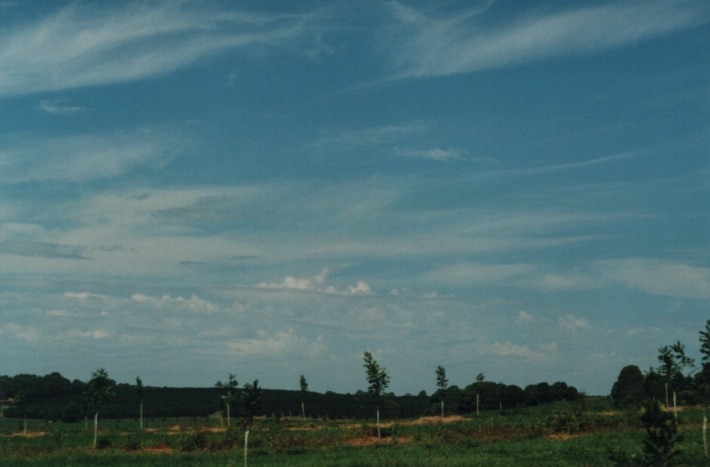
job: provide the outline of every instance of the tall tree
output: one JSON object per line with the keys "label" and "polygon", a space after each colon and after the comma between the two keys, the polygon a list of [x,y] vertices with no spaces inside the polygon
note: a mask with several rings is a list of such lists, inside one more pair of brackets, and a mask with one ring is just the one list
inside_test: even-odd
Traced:
{"label": "tall tree", "polygon": [[706,320],[705,329],[699,332],[699,340],[701,344],[700,351],[702,355],[701,360],[701,369],[698,375],[700,395],[706,404],[710,396],[710,320]]}
{"label": "tall tree", "polygon": [[143,429],[143,410],[145,394],[145,389],[143,385],[142,381],[140,377],[136,377],[136,389],[139,400],[139,425],[140,429]]}
{"label": "tall tree", "polygon": [[480,416],[480,398],[481,386],[482,386],[485,379],[485,375],[481,372],[477,374],[476,379],[475,385],[476,391],[476,410],[477,416]]}
{"label": "tall tree", "polygon": [[244,466],[247,467],[248,461],[248,438],[253,422],[254,417],[258,411],[261,400],[261,395],[262,391],[258,384],[258,380],[254,380],[253,384],[247,383],[244,387],[242,397],[242,412],[244,419],[245,432],[244,443]]}
{"label": "tall tree", "polygon": [[641,421],[646,431],[646,435],[643,441],[643,465],[654,466],[670,466],[675,465],[675,458],[681,454],[681,450],[678,446],[678,442],[683,439],[677,432],[677,424],[674,417],[662,409],[658,401],[648,400],[641,417]]}
{"label": "tall tree", "polygon": [[308,384],[306,379],[304,375],[300,375],[300,385],[301,405],[302,417],[304,421],[306,417],[305,410],[305,397],[308,390]]}
{"label": "tall tree", "polygon": [[[699,339],[701,344],[700,351],[702,355],[701,360],[702,364],[701,369],[698,375],[699,385],[699,391],[702,399],[706,406],[710,393],[710,320],[707,320],[705,324],[705,329],[699,332]],[[704,450],[706,459],[710,457],[708,452],[707,431],[707,416],[704,412],[703,421],[703,431],[702,429]]]}
{"label": "tall tree", "polygon": [[665,384],[665,401],[667,408],[669,405],[669,390],[674,390],[676,384],[683,380],[683,371],[686,367],[690,367],[694,366],[694,360],[685,355],[685,347],[680,341],[670,346],[664,346],[658,349],[659,354],[657,359],[662,363],[658,370],[659,374],[663,377]]}
{"label": "tall tree", "polygon": [[446,392],[448,385],[448,380],[446,376],[446,371],[444,367],[439,365],[435,370],[437,387],[439,388],[439,394],[441,409],[441,417],[444,418],[445,400]]}
{"label": "tall tree", "polygon": [[378,438],[381,438],[380,421],[380,411],[382,395],[385,389],[389,386],[390,378],[387,374],[385,368],[381,367],[380,366],[369,351],[365,351],[364,354],[364,366],[366,370],[366,377],[369,385],[368,390],[374,401],[376,406],[376,418]]}
{"label": "tall tree", "polygon": [[92,376],[87,386],[87,393],[88,399],[94,410],[94,432],[93,447],[96,448],[97,444],[98,420],[99,412],[104,403],[113,396],[115,389],[116,383],[108,377],[108,373],[104,368],[100,368],[92,373]]}
{"label": "tall tree", "polygon": [[12,405],[18,408],[22,415],[23,419],[23,434],[27,434],[27,415],[26,417],[28,398],[28,390],[18,390],[14,395],[12,399]]}
{"label": "tall tree", "polygon": [[643,401],[646,395],[644,388],[644,377],[642,372],[638,366],[634,365],[627,365],[621,371],[617,379],[612,388],[611,397],[617,407],[634,406],[640,405]]}
{"label": "tall tree", "polygon": [[231,426],[230,425],[231,421],[230,409],[236,400],[236,390],[238,386],[238,383],[235,375],[230,373],[226,382],[218,381],[214,386],[223,390],[223,394],[221,395],[221,399],[226,406],[227,416],[227,427]]}
{"label": "tall tree", "polygon": [[702,358],[701,359],[702,363],[706,363],[710,364],[710,320],[706,320],[705,329],[699,332],[700,336],[701,347],[700,350],[702,354]]}

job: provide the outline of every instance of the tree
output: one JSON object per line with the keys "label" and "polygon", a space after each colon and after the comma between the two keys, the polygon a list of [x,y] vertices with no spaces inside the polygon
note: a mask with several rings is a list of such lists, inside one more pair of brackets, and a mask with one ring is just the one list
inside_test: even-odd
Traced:
{"label": "tree", "polygon": [[16,392],[12,400],[12,405],[18,408],[22,416],[23,420],[23,434],[27,434],[27,418],[26,411],[27,413],[28,394],[28,390],[23,390]]}
{"label": "tree", "polygon": [[637,406],[642,403],[646,396],[644,388],[644,377],[639,367],[635,365],[628,365],[621,370],[618,377],[611,390],[611,397],[617,407],[633,406]]}
{"label": "tree", "polygon": [[686,356],[684,345],[679,342],[670,346],[665,346],[658,349],[659,353],[658,358],[662,365],[657,370],[664,380],[665,384],[665,399],[666,407],[669,407],[669,390],[674,391],[679,386],[683,386],[685,378],[683,375],[683,371],[686,367],[690,367],[694,366],[694,360]]}
{"label": "tree", "polygon": [[301,402],[301,406],[302,416],[305,421],[306,416],[305,413],[305,396],[308,390],[308,384],[306,379],[304,375],[300,375],[300,386]]}
{"label": "tree", "polygon": [[136,389],[139,400],[139,425],[140,429],[143,429],[143,409],[145,394],[145,389],[143,385],[140,377],[136,377]]}
{"label": "tree", "polygon": [[644,465],[659,466],[667,466],[674,465],[673,459],[682,453],[676,444],[682,439],[677,433],[677,425],[673,416],[663,410],[657,401],[649,401],[645,407],[642,415],[641,420],[646,432],[645,438],[643,442],[644,461]]}
{"label": "tree", "polygon": [[476,410],[477,416],[480,416],[480,389],[483,383],[484,383],[485,377],[484,375],[481,371],[476,377],[476,381],[475,385],[476,389]]}
{"label": "tree", "polygon": [[[705,329],[699,332],[699,338],[701,345],[700,350],[702,355],[701,359],[702,365],[701,369],[698,375],[698,388],[703,402],[707,405],[708,397],[710,394],[710,320],[707,320],[705,324]],[[703,441],[705,457],[708,458],[707,427],[707,416],[704,412],[703,421]]]}
{"label": "tree", "polygon": [[701,344],[700,351],[702,355],[701,359],[702,365],[701,369],[698,375],[700,395],[705,403],[707,403],[710,393],[710,320],[706,320],[705,329],[699,332],[699,340]]}
{"label": "tree", "polygon": [[702,358],[701,359],[702,363],[706,363],[710,364],[710,320],[706,320],[705,329],[700,331],[700,338],[701,346],[700,350],[702,354]]}
{"label": "tree", "polygon": [[93,447],[96,448],[97,444],[98,420],[98,416],[102,405],[113,396],[115,389],[115,382],[109,378],[107,371],[103,368],[100,368],[92,373],[92,377],[87,386],[87,399],[94,409],[94,432]]}
{"label": "tree", "polygon": [[437,383],[436,384],[439,389],[439,393],[441,408],[441,417],[444,418],[444,410],[446,390],[448,385],[448,380],[446,376],[446,372],[445,368],[441,366],[437,366],[435,371]]}
{"label": "tree", "polygon": [[229,374],[228,380],[224,383],[219,380],[215,385],[216,387],[222,389],[223,391],[221,398],[226,407],[227,415],[227,427],[229,427],[231,422],[230,409],[236,400],[236,390],[238,386],[238,383],[234,374]]}
{"label": "tree", "polygon": [[254,380],[252,384],[247,383],[244,387],[242,397],[242,412],[244,420],[245,431],[244,444],[244,466],[247,467],[248,459],[248,436],[253,423],[253,419],[257,412],[261,401],[261,389],[258,385],[258,380]]}
{"label": "tree", "polygon": [[390,378],[387,374],[385,368],[382,368],[374,359],[371,353],[367,351],[364,354],[364,366],[366,370],[366,377],[369,385],[368,390],[375,403],[376,409],[376,418],[378,438],[381,438],[380,421],[380,412],[382,395],[385,389],[389,386]]}

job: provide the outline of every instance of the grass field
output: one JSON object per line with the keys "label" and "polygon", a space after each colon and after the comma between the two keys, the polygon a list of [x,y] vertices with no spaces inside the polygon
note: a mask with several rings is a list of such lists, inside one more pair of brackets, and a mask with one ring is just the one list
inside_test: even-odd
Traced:
{"label": "grass field", "polygon": [[[482,413],[480,417],[431,417],[414,420],[384,421],[383,437],[378,440],[373,422],[335,420],[259,419],[251,430],[249,440],[249,465],[264,466],[335,465],[339,466],[480,465],[492,466],[527,465],[615,465],[610,459],[611,453],[640,454],[644,432],[639,422],[638,411],[614,411],[602,403],[573,404],[562,403],[537,408],[516,410],[501,414],[497,412]],[[70,465],[75,466],[118,465],[220,465],[243,465],[243,431],[237,426],[228,430],[219,426],[218,419],[197,418],[146,420],[144,430],[138,429],[136,420],[100,420],[99,449],[92,449],[93,423],[66,424],[29,420],[27,434],[22,434],[22,420],[0,418],[0,464],[4,466],[23,465]],[[679,445],[683,453],[676,459],[677,465],[708,465],[704,456],[701,427],[702,408],[688,408],[679,413],[679,430],[684,437]]]}

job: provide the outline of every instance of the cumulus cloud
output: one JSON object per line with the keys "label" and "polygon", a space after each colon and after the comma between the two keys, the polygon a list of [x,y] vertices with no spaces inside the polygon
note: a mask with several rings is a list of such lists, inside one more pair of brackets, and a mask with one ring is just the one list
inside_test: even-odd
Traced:
{"label": "cumulus cloud", "polygon": [[358,281],[356,285],[348,287],[348,293],[353,295],[358,294],[363,294],[367,295],[372,294],[372,290],[369,284],[363,281]]}
{"label": "cumulus cloud", "polygon": [[327,294],[366,295],[373,294],[371,286],[367,282],[360,280],[354,285],[347,286],[344,290],[340,290],[336,286],[327,284],[326,281],[328,273],[328,269],[324,268],[320,273],[310,278],[300,278],[292,276],[285,276],[283,280],[279,282],[270,281],[258,283],[254,287],[262,289],[293,290],[315,292]]}
{"label": "cumulus cloud", "polygon": [[521,309],[518,313],[516,320],[516,324],[519,326],[522,326],[534,323],[535,319],[532,315],[527,312]]}
{"label": "cumulus cloud", "polygon": [[63,297],[72,299],[81,300],[85,300],[93,298],[100,299],[104,299],[109,297],[100,294],[96,294],[89,292],[85,291],[79,292],[72,292],[71,291],[63,293]]}
{"label": "cumulus cloud", "polygon": [[567,314],[567,315],[559,317],[558,323],[561,328],[566,330],[573,331],[584,329],[590,329],[591,327],[589,321],[585,318],[578,317],[571,314]]}
{"label": "cumulus cloud", "polygon": [[64,333],[64,337],[69,338],[88,338],[96,340],[107,339],[111,334],[108,330],[102,329],[94,329],[88,330],[76,329],[72,329]]}
{"label": "cumulus cloud", "polygon": [[160,297],[156,297],[137,293],[131,296],[131,300],[138,303],[147,304],[159,308],[170,308],[175,306],[197,312],[211,312],[217,310],[218,306],[193,294],[189,299],[179,296],[174,298],[168,295],[164,295]]}

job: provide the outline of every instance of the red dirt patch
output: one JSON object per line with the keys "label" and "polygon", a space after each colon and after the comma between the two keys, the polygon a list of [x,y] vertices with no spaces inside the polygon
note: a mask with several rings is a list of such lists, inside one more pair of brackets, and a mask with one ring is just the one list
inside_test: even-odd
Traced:
{"label": "red dirt patch", "polygon": [[455,415],[453,416],[448,416],[443,418],[437,416],[421,417],[413,421],[401,424],[414,425],[430,424],[441,423],[449,423],[458,422],[462,421],[467,420],[464,416]]}
{"label": "red dirt patch", "polygon": [[23,432],[8,434],[10,435],[2,435],[2,437],[6,437],[10,438],[13,437],[17,437],[34,438],[46,436],[49,433],[42,431],[31,431],[33,432],[21,433]]}
{"label": "red dirt patch", "polygon": [[395,438],[387,437],[389,438],[366,437],[358,438],[347,440],[344,444],[351,446],[360,447],[367,447],[375,445],[380,445],[403,444],[409,443],[413,442],[413,437],[409,436],[400,436]]}
{"label": "red dirt patch", "polygon": [[143,449],[144,452],[154,454],[170,454],[174,453],[174,449],[171,448],[164,444],[154,446]]}

